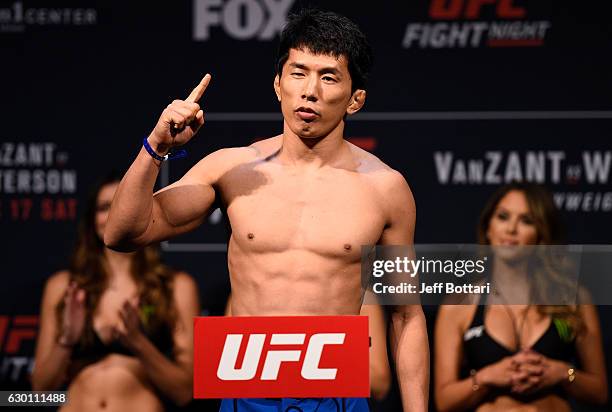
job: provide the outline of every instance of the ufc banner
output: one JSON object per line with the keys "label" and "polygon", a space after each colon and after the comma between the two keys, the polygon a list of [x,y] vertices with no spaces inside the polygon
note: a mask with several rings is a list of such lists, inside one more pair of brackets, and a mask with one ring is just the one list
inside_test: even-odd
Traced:
{"label": "ufc banner", "polygon": [[368,318],[364,316],[289,316],[285,317],[200,317],[195,319],[194,332],[194,398],[219,398],[342,397],[369,397],[369,347]]}

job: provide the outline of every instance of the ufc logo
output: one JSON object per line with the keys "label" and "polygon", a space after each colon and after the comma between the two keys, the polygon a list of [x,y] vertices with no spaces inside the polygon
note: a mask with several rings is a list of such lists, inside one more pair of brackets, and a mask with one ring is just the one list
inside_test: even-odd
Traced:
{"label": "ufc logo", "polygon": [[[11,327],[9,327],[10,320],[10,316],[0,316],[0,346],[6,354],[14,354],[18,353],[24,341],[34,340],[36,336],[38,328],[38,316],[14,316]],[[1,347],[2,343],[4,343],[4,348]]]}
{"label": "ufc logo", "polygon": [[364,316],[262,316],[214,317],[198,317],[194,321],[194,398],[233,398],[237,397],[254,398],[369,397],[369,354],[368,319]]}
{"label": "ufc logo", "polygon": [[525,8],[516,6],[514,0],[432,0],[429,13],[432,19],[447,19],[452,20],[460,18],[462,13],[464,18],[469,19],[477,19],[481,14],[483,6],[496,5],[496,15],[498,18],[517,19],[523,18],[527,15]]}
{"label": "ufc logo", "polygon": [[[235,368],[238,355],[244,334],[227,334],[217,373],[218,378],[225,381],[243,381],[255,378],[263,350],[267,334],[250,334],[241,368]],[[335,380],[337,372],[337,368],[319,368],[319,364],[325,345],[339,345],[344,343],[346,333],[318,333],[311,336],[306,349],[301,370],[301,376],[308,380]],[[262,380],[277,380],[282,362],[296,362],[300,361],[302,350],[268,350],[265,359],[260,378]],[[307,334],[286,334],[276,333],[271,336],[270,345],[303,345]]]}

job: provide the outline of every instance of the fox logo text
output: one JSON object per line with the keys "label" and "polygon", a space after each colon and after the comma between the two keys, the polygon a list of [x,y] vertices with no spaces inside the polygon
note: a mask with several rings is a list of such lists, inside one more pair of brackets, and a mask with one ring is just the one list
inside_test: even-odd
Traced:
{"label": "fox logo text", "polygon": [[220,26],[226,34],[237,40],[248,40],[254,38],[261,41],[267,41],[272,39],[281,31],[294,0],[194,0],[193,40],[204,41],[211,39],[211,28]]}

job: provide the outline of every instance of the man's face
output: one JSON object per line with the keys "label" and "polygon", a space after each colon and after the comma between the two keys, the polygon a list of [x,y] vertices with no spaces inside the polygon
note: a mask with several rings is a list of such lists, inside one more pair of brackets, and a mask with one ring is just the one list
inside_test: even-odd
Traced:
{"label": "man's face", "polygon": [[288,58],[282,69],[282,75],[276,77],[274,87],[280,103],[285,122],[291,131],[301,138],[317,138],[325,136],[338,127],[346,114],[353,114],[361,108],[365,99],[365,90],[357,90],[351,94],[352,79],[349,72],[347,59],[343,56],[338,58],[328,55],[316,55],[307,50],[290,49]]}

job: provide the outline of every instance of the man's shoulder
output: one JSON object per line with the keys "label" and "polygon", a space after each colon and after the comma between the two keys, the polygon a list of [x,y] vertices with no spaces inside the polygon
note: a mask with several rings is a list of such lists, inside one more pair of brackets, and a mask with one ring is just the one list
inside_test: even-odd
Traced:
{"label": "man's shoulder", "polygon": [[198,176],[203,175],[212,175],[217,177],[234,168],[260,160],[264,155],[265,149],[271,144],[266,142],[276,138],[272,138],[257,142],[249,146],[233,147],[224,148],[214,151],[203,158],[194,166],[193,171],[194,175]]}
{"label": "man's shoulder", "polygon": [[230,147],[226,148],[223,148],[211,153],[202,160],[213,162],[221,162],[225,164],[233,163],[231,164],[248,162],[256,159],[257,155],[257,150],[251,147]]}
{"label": "man's shoulder", "polygon": [[183,182],[194,181],[198,183],[206,183],[211,185],[215,185],[224,177],[229,175],[234,176],[236,171],[244,172],[246,170],[250,170],[262,160],[274,153],[273,148],[279,137],[273,137],[273,138],[262,140],[248,146],[223,148],[209,154],[199,161],[182,179]]}
{"label": "man's shoulder", "polygon": [[224,148],[210,154],[208,157],[215,160],[219,160],[225,163],[229,162],[233,164],[246,163],[254,161],[268,156],[280,148],[280,140],[278,135],[270,138],[259,140],[247,146]]}
{"label": "man's shoulder", "polygon": [[351,149],[359,164],[358,168],[358,172],[370,178],[374,184],[382,189],[392,189],[397,187],[398,185],[407,187],[406,181],[401,173],[388,165],[375,155],[350,143]]}
{"label": "man's shoulder", "polygon": [[248,148],[256,151],[259,156],[265,157],[269,156],[273,154],[279,150],[282,144],[282,135],[272,137],[258,140],[251,144]]}
{"label": "man's shoulder", "polygon": [[386,209],[399,209],[410,212],[415,210],[414,198],[411,190],[406,180],[402,174],[385,163],[376,156],[352,144],[351,149],[359,164],[358,171],[369,180],[370,184],[378,194],[378,197]]}

